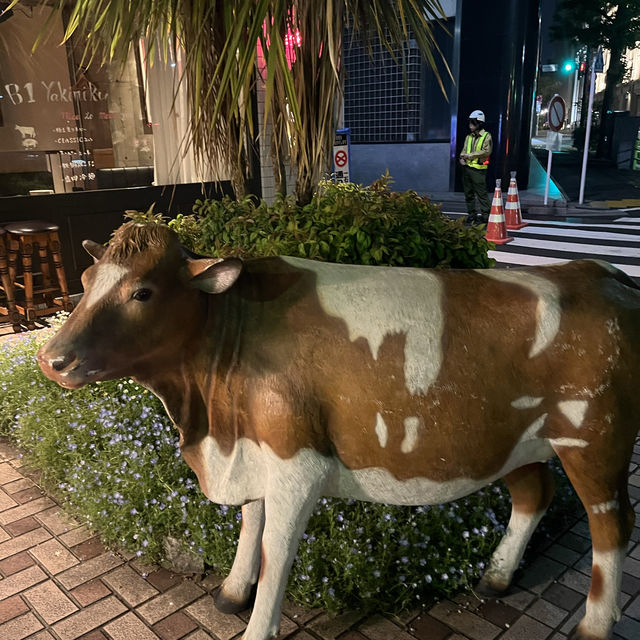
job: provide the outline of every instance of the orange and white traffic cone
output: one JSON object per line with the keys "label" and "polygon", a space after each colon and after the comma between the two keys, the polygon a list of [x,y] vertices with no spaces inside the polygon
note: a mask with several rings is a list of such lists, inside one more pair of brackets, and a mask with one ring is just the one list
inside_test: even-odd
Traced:
{"label": "orange and white traffic cone", "polygon": [[508,237],[507,233],[504,213],[502,201],[501,180],[497,179],[486,232],[485,237],[487,240],[496,244],[504,244],[513,240],[513,237]]}
{"label": "orange and white traffic cone", "polygon": [[511,172],[511,177],[505,207],[506,229],[509,230],[518,230],[528,225],[529,224],[522,221],[521,210],[516,180],[516,171]]}

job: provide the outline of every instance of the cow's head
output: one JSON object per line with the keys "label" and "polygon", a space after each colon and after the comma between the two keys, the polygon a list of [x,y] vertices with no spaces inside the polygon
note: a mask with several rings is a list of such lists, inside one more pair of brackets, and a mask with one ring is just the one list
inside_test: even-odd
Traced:
{"label": "cow's head", "polygon": [[211,258],[191,259],[186,256],[174,232],[164,225],[129,223],[118,229],[108,248],[87,240],[82,244],[94,259],[94,264],[83,273],[82,280],[85,293],[80,303],[58,333],[38,351],[37,359],[45,375],[66,388],[78,388],[89,382],[151,373],[171,365],[183,348],[203,331],[208,306],[207,295],[223,293],[233,285],[242,271],[242,262],[235,258],[224,260]]}

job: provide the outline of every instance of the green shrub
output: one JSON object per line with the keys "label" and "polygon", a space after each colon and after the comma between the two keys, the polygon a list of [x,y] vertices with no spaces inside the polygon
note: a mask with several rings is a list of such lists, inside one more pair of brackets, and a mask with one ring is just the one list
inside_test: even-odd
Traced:
{"label": "green shrub", "polygon": [[291,197],[279,198],[271,207],[250,197],[238,202],[230,199],[197,201],[193,209],[193,215],[179,216],[168,224],[177,232],[185,246],[198,253],[219,257],[234,255],[245,257],[285,255],[340,263],[421,267],[482,268],[492,266],[495,262],[486,255],[492,245],[484,239],[484,230],[474,227],[465,227],[461,220],[453,221],[442,214],[439,206],[411,191],[400,193],[388,191],[389,176],[385,176],[367,188],[352,183],[338,184],[323,182],[311,202],[303,207],[297,206]]}

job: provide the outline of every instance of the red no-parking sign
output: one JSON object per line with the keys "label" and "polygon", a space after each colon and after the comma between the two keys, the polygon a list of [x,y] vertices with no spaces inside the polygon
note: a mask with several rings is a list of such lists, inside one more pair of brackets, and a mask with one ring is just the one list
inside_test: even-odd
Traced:
{"label": "red no-parking sign", "polygon": [[558,132],[563,128],[566,115],[566,105],[564,100],[560,95],[556,94],[551,98],[548,108],[547,119],[550,131]]}
{"label": "red no-parking sign", "polygon": [[341,129],[336,131],[333,149],[333,163],[334,167],[333,178],[335,182],[350,182],[350,129]]}

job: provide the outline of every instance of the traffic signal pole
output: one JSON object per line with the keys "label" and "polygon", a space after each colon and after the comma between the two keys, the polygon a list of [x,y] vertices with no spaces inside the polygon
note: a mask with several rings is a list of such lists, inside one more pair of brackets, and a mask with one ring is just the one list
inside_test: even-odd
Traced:
{"label": "traffic signal pole", "polygon": [[579,196],[579,204],[582,204],[584,200],[584,195],[587,165],[592,119],[592,112],[595,90],[595,72],[596,54],[594,54],[592,60],[590,78],[589,100],[588,104],[586,128],[585,135],[583,157]]}

